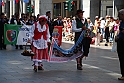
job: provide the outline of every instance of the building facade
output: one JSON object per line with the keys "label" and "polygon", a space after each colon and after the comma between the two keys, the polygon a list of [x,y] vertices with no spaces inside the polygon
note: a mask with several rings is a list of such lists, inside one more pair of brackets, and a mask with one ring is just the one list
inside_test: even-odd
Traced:
{"label": "building facade", "polygon": [[71,0],[74,2],[74,6],[73,11],[71,11],[65,10],[65,2],[68,0],[30,0],[30,2],[28,3],[24,3],[23,0],[20,0],[20,2],[16,4],[15,4],[14,0],[3,0],[4,4],[4,6],[0,6],[0,12],[4,12],[7,16],[8,17],[12,17],[10,16],[16,13],[28,13],[27,11],[27,7],[29,4],[34,5],[34,13],[32,14],[36,15],[38,14],[43,15],[47,12],[45,11],[51,11],[53,19],[54,18],[55,18],[59,15],[61,15],[63,17],[71,17],[75,16],[76,12],[77,9],[81,9],[85,11],[84,16],[86,17],[90,17],[93,21],[95,16],[99,16],[100,18],[100,16],[105,17],[107,15],[114,16],[112,17],[117,17],[117,11],[120,9],[124,8],[123,6],[124,4],[124,0]]}

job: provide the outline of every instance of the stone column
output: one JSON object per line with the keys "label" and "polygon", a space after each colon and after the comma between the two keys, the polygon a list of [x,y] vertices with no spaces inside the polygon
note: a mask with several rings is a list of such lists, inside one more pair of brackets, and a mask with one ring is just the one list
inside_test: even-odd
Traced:
{"label": "stone column", "polygon": [[83,1],[85,0],[79,0],[80,5],[79,3],[80,10],[81,8],[83,11]]}
{"label": "stone column", "polygon": [[[2,6],[1,4],[2,9],[2,13],[5,13],[5,6]],[[5,0],[1,0],[3,1]]]}
{"label": "stone column", "polygon": [[114,2],[115,6],[115,17],[119,16],[118,15],[118,11],[121,9],[124,9],[124,0],[115,0],[115,4]]}
{"label": "stone column", "polygon": [[10,8],[9,3],[10,5],[10,1],[6,1],[5,7],[6,9],[6,15],[9,19],[10,15]]}
{"label": "stone column", "polygon": [[96,14],[98,16],[100,16],[100,11],[101,7],[100,9],[101,5],[101,0],[80,0],[80,9],[84,10],[85,12],[84,13],[84,17],[87,17],[85,18],[90,17],[92,22],[94,22]]}
{"label": "stone column", "polygon": [[[40,8],[40,5],[39,7],[40,1],[38,0],[36,2],[35,0],[34,9],[35,7],[34,12],[35,16],[41,12],[39,12]],[[42,3],[42,2],[41,1],[41,3]]]}
{"label": "stone column", "polygon": [[101,0],[90,0],[90,17],[92,22],[94,23],[95,17],[96,16],[100,16],[100,11],[101,7],[100,9],[101,5]]}
{"label": "stone column", "polygon": [[25,13],[26,13],[26,5],[24,1],[23,3],[22,12]]}
{"label": "stone column", "polygon": [[13,16],[15,13],[15,1],[14,0],[12,1],[13,3]]}
{"label": "stone column", "polygon": [[[51,14],[53,9],[52,8],[52,0],[39,0],[41,1],[40,6],[41,10],[40,14],[42,15],[46,14],[46,11],[51,11]],[[37,8],[36,10],[39,12],[39,10]],[[37,13],[36,11],[35,13]],[[37,5],[38,5],[38,4],[37,3]],[[35,4],[35,6],[36,6],[36,5]]]}
{"label": "stone column", "polygon": [[10,0],[10,18],[12,16],[13,12],[13,5],[12,7],[13,3],[13,0]]}
{"label": "stone column", "polygon": [[87,17],[85,18],[90,17],[90,0],[83,0],[83,9],[81,10],[86,11],[84,13],[84,17]]}

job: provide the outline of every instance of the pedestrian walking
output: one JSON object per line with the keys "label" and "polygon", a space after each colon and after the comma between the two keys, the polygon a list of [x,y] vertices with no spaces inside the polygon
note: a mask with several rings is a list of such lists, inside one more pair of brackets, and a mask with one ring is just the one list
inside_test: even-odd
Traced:
{"label": "pedestrian walking", "polygon": [[120,31],[118,36],[117,39],[118,39],[117,42],[117,51],[119,59],[120,64],[120,68],[122,77],[117,79],[120,80],[124,80],[124,49],[123,51],[124,47],[124,9],[120,9],[122,10],[119,10],[119,14],[118,15],[120,20],[121,20],[119,28]]}
{"label": "pedestrian walking", "polygon": [[89,31],[90,30],[89,34],[91,38],[92,36],[92,38],[96,35],[92,32],[94,28],[94,26],[92,22],[91,22],[90,18],[87,18],[88,26]]}
{"label": "pedestrian walking", "polygon": [[29,35],[29,39],[28,42],[31,42],[31,48],[32,50],[35,54],[35,56],[31,57],[31,58],[34,63],[34,71],[37,72],[37,70],[43,70],[43,66],[42,62],[43,60],[48,61],[49,60],[48,51],[48,46],[50,43],[50,35],[48,26],[47,21],[47,19],[45,15],[41,16],[40,16],[38,20],[38,22],[34,23],[29,33],[30,37]]}
{"label": "pedestrian walking", "polygon": [[106,42],[105,46],[108,46],[110,34],[109,31],[109,27],[110,21],[109,16],[106,16],[106,18],[105,29],[104,28],[105,32],[105,36]]}
{"label": "pedestrian walking", "polygon": [[109,28],[110,38],[110,42],[113,42],[114,36],[114,26],[115,22],[113,17],[110,17],[110,21]]}
{"label": "pedestrian walking", "polygon": [[100,22],[101,21],[98,21],[96,27],[96,33],[95,44],[96,46],[100,46],[100,41],[101,35]]}
{"label": "pedestrian walking", "polygon": [[[102,38],[105,38],[105,30],[104,32],[105,26],[105,18],[101,17],[100,20],[101,24],[100,22],[101,34]],[[102,39],[101,42],[103,41]]]}
{"label": "pedestrian walking", "polygon": [[[20,21],[19,16],[16,16],[16,23],[15,21],[16,25],[21,25],[21,19]],[[15,49],[18,49],[19,46],[21,50],[23,49],[23,45],[15,45]]]}
{"label": "pedestrian walking", "polygon": [[114,42],[113,40],[112,50],[110,51],[115,52],[117,52],[117,41],[116,43],[115,39],[117,36],[119,32],[119,23],[120,23],[118,19],[115,19],[114,30]]}

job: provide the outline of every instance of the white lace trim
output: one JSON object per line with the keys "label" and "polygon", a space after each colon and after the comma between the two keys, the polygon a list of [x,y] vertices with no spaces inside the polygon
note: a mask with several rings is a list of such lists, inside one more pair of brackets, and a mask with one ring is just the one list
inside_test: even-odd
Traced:
{"label": "white lace trim", "polygon": [[38,49],[46,49],[48,47],[47,42],[47,40],[44,40],[42,35],[41,39],[35,40],[33,40],[33,44],[35,48],[36,47]]}
{"label": "white lace trim", "polygon": [[38,31],[41,32],[46,31],[46,25],[43,25],[42,29],[41,26],[38,21],[36,29],[37,27],[38,29]]}

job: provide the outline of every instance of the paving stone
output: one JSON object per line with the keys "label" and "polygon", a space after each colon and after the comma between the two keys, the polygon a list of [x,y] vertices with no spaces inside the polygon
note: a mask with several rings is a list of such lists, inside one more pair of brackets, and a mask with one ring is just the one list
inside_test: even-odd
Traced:
{"label": "paving stone", "polygon": [[[43,66],[45,70],[43,71],[34,72],[33,69],[32,64],[33,64],[30,59],[30,57],[25,57],[21,55],[21,52],[24,50],[15,50],[14,46],[10,49],[4,50],[0,50],[0,64],[1,62],[0,69],[0,83],[123,83],[123,81],[118,81],[117,78],[121,76],[120,73],[119,63],[118,59],[117,54],[116,52],[111,52],[111,48],[109,45],[108,47],[102,46],[97,47],[93,45],[91,45],[89,56],[86,60],[84,58],[83,61],[83,70],[81,71],[77,70],[76,67],[76,61],[74,60],[64,63],[53,63],[43,62]],[[62,48],[70,48],[73,44],[73,42],[63,42],[62,44]]]}

